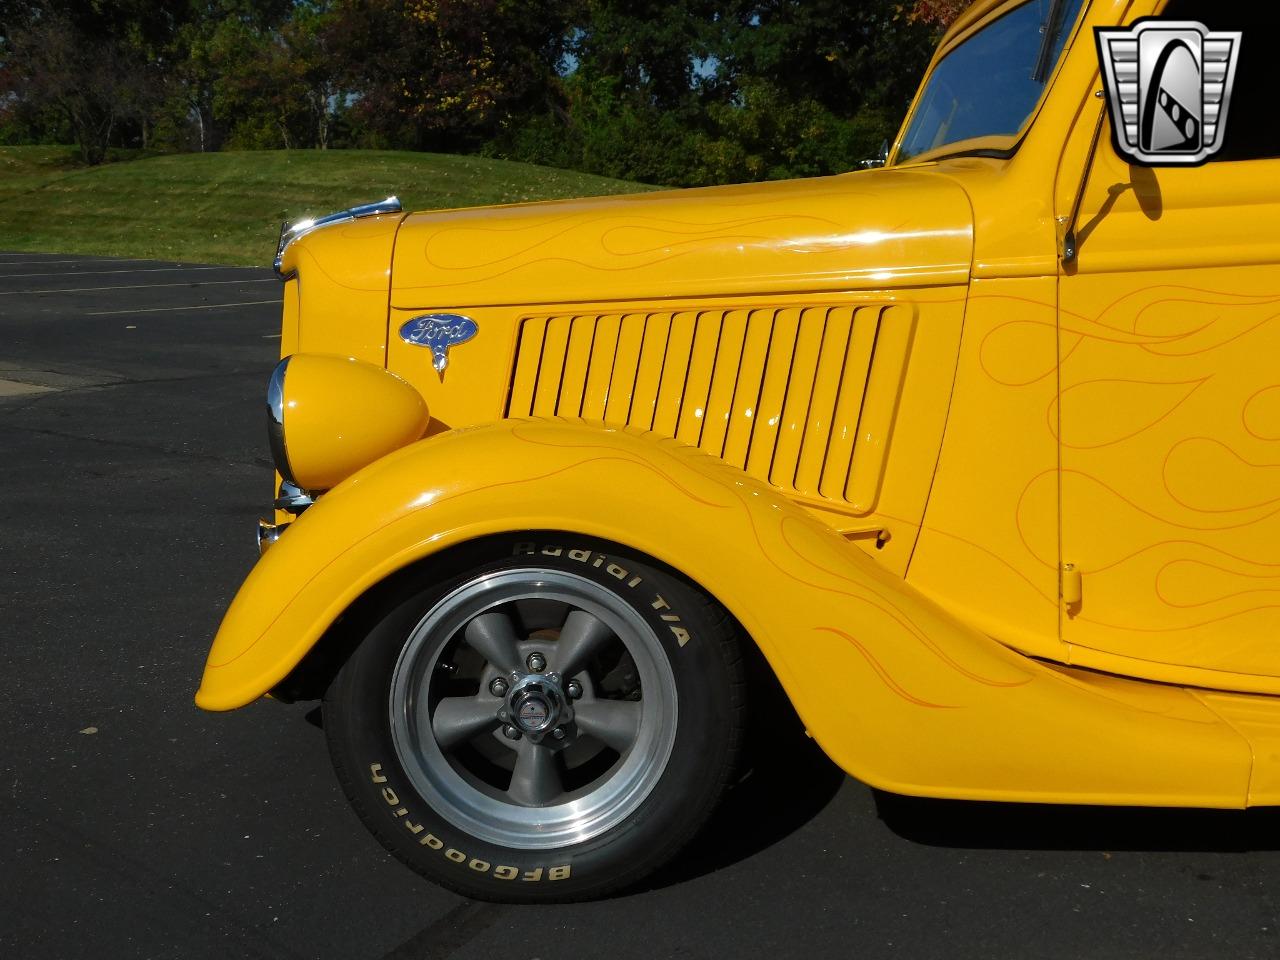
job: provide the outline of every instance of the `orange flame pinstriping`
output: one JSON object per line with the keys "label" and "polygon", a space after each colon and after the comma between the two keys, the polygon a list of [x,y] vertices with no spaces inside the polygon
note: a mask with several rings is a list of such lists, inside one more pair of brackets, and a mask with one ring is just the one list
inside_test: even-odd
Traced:
{"label": "orange flame pinstriping", "polygon": [[[635,458],[614,455],[589,458],[575,462],[540,475],[488,484],[435,500],[433,504],[441,504],[504,487],[539,483],[572,470],[596,463],[615,461],[648,468],[685,495],[702,503],[706,503],[690,493],[666,475]],[[297,585],[297,594],[301,592],[327,570],[365,542],[392,527],[417,518],[413,513],[400,516],[385,524],[380,525],[349,545],[306,579]],[[234,656],[226,660],[217,662],[209,661],[206,668],[210,670],[228,666],[241,658],[257,645],[289,608],[287,603],[264,628],[258,636]],[[722,507],[726,505],[707,504]]]}
{"label": "orange flame pinstriping", "polygon": [[[1142,297],[1151,298],[1154,291],[1163,290],[1188,294],[1199,294],[1217,299],[1210,302],[1221,306],[1240,306],[1263,305],[1280,301],[1280,294],[1248,295],[1186,285],[1158,284],[1129,291],[1107,304],[1098,314],[1096,322],[1103,326],[1109,326],[1105,320],[1127,300]],[[1133,321],[1129,331],[1136,333],[1139,317],[1149,306],[1167,302],[1191,302],[1199,304],[1200,300],[1181,299],[1170,297],[1161,300],[1149,300],[1148,305],[1132,313]],[[1069,315],[1086,319],[1075,313]]]}
{"label": "orange flame pinstriping", "polygon": [[[1205,377],[1189,381],[1151,381],[1131,379],[1098,379],[1078,382],[1062,390],[1051,400],[1046,409],[1046,422],[1049,432],[1064,446],[1074,449],[1099,449],[1132,439],[1154,427],[1168,418],[1200,388],[1212,378]],[[1063,439],[1056,424],[1058,419],[1057,412],[1062,398],[1072,391],[1098,384],[1120,384],[1120,383],[1155,387],[1191,385],[1190,389],[1160,416],[1138,429],[1125,435],[1096,444],[1072,444]]]}
{"label": "orange flame pinstriping", "polygon": [[[736,239],[733,234],[716,233],[718,231],[733,230],[773,223],[786,223],[797,220],[805,220],[838,230],[839,224],[833,221],[812,217],[780,216],[738,219],[706,224],[694,224],[666,225],[661,228],[671,233],[681,233],[692,238],[689,242],[705,243],[709,240],[723,240]],[[461,266],[452,266],[438,261],[432,256],[430,248],[435,244],[441,244],[452,250],[453,246],[443,243],[449,234],[458,232],[458,228],[442,231],[429,239],[423,249],[424,258],[430,266],[443,270],[474,270],[529,256],[533,251],[549,245],[575,230],[588,225],[576,220],[559,231],[531,241],[528,245],[496,259],[471,261]],[[617,229],[628,228],[641,221],[631,218],[620,222],[619,226],[602,230],[598,240],[602,249],[614,256],[627,256],[608,249],[605,238]],[[569,258],[544,258],[525,262],[521,266],[551,261],[586,264]],[[488,228],[478,230],[471,228],[469,232],[489,232]],[[650,222],[660,224],[665,222],[651,217]],[[501,232],[519,232],[508,229]],[[768,238],[760,237],[751,239],[763,240]],[[655,250],[669,245],[659,245]]]}
{"label": "orange flame pinstriping", "polygon": [[665,473],[655,466],[637,458],[615,456],[616,448],[601,444],[558,443],[532,438],[521,431],[519,427],[514,427],[511,434],[522,442],[532,445],[550,447],[556,449],[605,450],[615,453],[613,458],[595,458],[624,460],[646,468],[657,474],[673,487],[690,499],[700,504],[718,509],[730,509],[731,505],[707,500],[688,490],[673,477]]}
{"label": "orange flame pinstriping", "polygon": [[[1187,609],[1206,606],[1258,593],[1280,594],[1280,574],[1254,574],[1242,573],[1223,567],[1201,561],[1181,558],[1169,561],[1160,567],[1155,576],[1155,590],[1158,597],[1168,606],[1180,609]],[[1204,567],[1211,570],[1216,570],[1234,577],[1256,580],[1276,580],[1276,586],[1240,590],[1220,596],[1194,602],[1180,602],[1170,599],[1162,585],[1161,579],[1169,569],[1181,564]],[[1261,607],[1252,610],[1280,607],[1280,604],[1268,604]]]}
{"label": "orange flame pinstriping", "polygon": [[1235,523],[1204,526],[1179,522],[1160,515],[1139,505],[1130,499],[1125,497],[1112,487],[1090,474],[1080,470],[1064,469],[1062,472],[1063,476],[1078,476],[1099,486],[1137,512],[1167,526],[1190,531],[1208,532],[1232,530],[1250,526],[1262,519],[1267,519],[1280,513],[1280,507],[1264,515]]}
{"label": "orange flame pinstriping", "polygon": [[762,554],[776,570],[784,576],[807,587],[858,601],[878,610],[896,623],[909,635],[947,666],[966,678],[983,685],[1000,688],[1021,686],[1030,681],[1030,677],[1012,681],[1005,681],[984,677],[967,669],[939,647],[896,605],[865,582],[859,582],[816,564],[791,541],[787,534],[787,527],[795,522],[786,520],[778,527],[783,540],[800,561],[836,579],[849,583],[856,583],[877,599],[873,600],[852,592],[814,582],[800,577],[777,561],[765,546],[756,526],[755,519],[751,517],[752,532]]}
{"label": "orange flame pinstriping", "polygon": [[[1280,432],[1274,435],[1262,434],[1249,425],[1249,411],[1253,404],[1260,399],[1263,394],[1273,391],[1280,392],[1280,384],[1272,384],[1261,388],[1246,399],[1241,411],[1241,422],[1246,432],[1256,439],[1264,441],[1280,441]],[[1280,418],[1277,418],[1279,426]]]}
{"label": "orange flame pinstriping", "polygon": [[[1173,445],[1167,453],[1162,465],[1161,476],[1163,486],[1169,497],[1185,509],[1202,514],[1216,514],[1237,513],[1261,509],[1280,502],[1280,495],[1255,503],[1232,507],[1215,508],[1191,505],[1174,493],[1169,480],[1169,463],[1178,449],[1189,443],[1201,442],[1221,448],[1241,463],[1256,470],[1280,470],[1280,463],[1257,463],[1247,460],[1229,446],[1217,438],[1194,436],[1184,438]],[[1265,516],[1272,516],[1277,511],[1272,511]]]}
{"label": "orange flame pinstriping", "polygon": [[1056,608],[1058,604],[1057,598],[1045,592],[1019,568],[990,549],[976,542],[943,529],[928,524],[921,528],[959,542],[985,555],[1005,568],[1011,573],[1026,583],[1038,597]]}
{"label": "orange flame pinstriping", "polygon": [[832,634],[841,638],[851,645],[860,653],[887,688],[904,700],[920,707],[936,709],[955,709],[955,705],[938,704],[920,698],[910,693],[897,682],[868,650],[852,636],[838,629],[830,627],[816,627],[815,630]]}
{"label": "orange flame pinstriping", "polygon": [[1126,563],[1146,553],[1162,548],[1179,546],[1207,550],[1241,563],[1255,566],[1280,568],[1280,562],[1274,562],[1255,560],[1234,554],[1208,543],[1183,539],[1169,539],[1151,543],[1106,564],[1095,566],[1084,566],[1080,567],[1082,574],[1101,573]]}

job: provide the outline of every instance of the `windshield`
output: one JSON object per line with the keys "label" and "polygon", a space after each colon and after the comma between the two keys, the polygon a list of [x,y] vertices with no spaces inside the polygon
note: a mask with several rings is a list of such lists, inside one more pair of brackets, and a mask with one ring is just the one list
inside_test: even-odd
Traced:
{"label": "windshield", "polygon": [[[994,21],[956,47],[938,63],[920,97],[920,101],[897,153],[897,162],[980,138],[1016,136],[1037,104],[1080,11],[1084,0],[1029,0]],[[1047,22],[1057,6],[1055,24]]]}

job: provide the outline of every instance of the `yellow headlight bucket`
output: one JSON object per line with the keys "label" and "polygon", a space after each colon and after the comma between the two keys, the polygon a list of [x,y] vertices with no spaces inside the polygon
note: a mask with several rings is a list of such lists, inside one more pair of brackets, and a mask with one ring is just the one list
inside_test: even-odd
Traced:
{"label": "yellow headlight bucket", "polygon": [[277,468],[283,477],[305,490],[327,490],[366,465],[422,437],[429,421],[429,411],[421,395],[408,383],[380,367],[359,360],[314,354],[299,354],[283,359],[273,373],[268,393],[269,425]]}

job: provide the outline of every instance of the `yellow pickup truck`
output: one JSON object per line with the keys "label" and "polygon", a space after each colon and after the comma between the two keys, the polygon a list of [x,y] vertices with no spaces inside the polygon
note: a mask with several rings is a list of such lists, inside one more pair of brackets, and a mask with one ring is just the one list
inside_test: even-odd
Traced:
{"label": "yellow pickup truck", "polygon": [[945,34],[901,131],[878,167],[830,178],[405,215],[394,198],[286,229],[275,264],[285,286],[281,360],[268,382],[268,429],[277,470],[275,515],[259,526],[262,555],[221,623],[195,700],[206,710],[231,710],[263,697],[324,700],[324,729],[341,783],[371,832],[415,870],[470,897],[522,901],[595,897],[635,883],[673,856],[712,814],[755,731],[784,725],[776,683],[820,747],[847,773],[881,789],[922,796],[1016,801],[1241,808],[1280,801],[1280,130],[1270,114],[1272,5],[1218,0],[979,0]]}

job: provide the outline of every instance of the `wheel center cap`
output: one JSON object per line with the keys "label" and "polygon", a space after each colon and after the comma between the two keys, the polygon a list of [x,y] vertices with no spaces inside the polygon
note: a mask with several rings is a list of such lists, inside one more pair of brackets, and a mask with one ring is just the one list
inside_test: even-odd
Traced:
{"label": "wheel center cap", "polygon": [[549,724],[551,717],[551,707],[540,695],[530,693],[521,699],[517,707],[515,716],[517,725],[527,732],[536,732],[545,729]]}
{"label": "wheel center cap", "polygon": [[535,742],[539,742],[543,734],[572,718],[572,710],[559,686],[558,679],[554,674],[535,674],[516,679],[507,697],[506,707],[500,716]]}
{"label": "wheel center cap", "polygon": [[515,738],[522,734],[534,743],[541,743],[544,737],[549,735],[558,741],[565,740],[566,732],[557,728],[573,723],[574,715],[573,705],[567,699],[558,674],[551,672],[543,674],[511,675],[511,686],[498,713],[499,720],[512,726]]}

